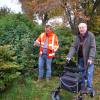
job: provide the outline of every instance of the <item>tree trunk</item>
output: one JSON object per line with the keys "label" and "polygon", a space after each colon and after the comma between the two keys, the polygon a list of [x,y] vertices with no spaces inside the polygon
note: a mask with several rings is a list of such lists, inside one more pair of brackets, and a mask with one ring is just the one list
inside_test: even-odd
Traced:
{"label": "tree trunk", "polygon": [[43,14],[42,17],[42,25],[45,25],[48,20],[48,15],[47,14]]}

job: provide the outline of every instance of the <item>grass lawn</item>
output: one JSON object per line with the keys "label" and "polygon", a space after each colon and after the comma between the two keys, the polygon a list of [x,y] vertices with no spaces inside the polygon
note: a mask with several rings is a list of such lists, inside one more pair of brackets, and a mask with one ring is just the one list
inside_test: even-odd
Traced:
{"label": "grass lawn", "polygon": [[[0,93],[0,100],[51,100],[50,93],[52,90],[56,90],[60,83],[59,78],[60,77],[53,77],[55,76],[51,77],[51,79],[49,83],[45,81],[45,79],[42,81],[38,83],[36,83],[36,81],[31,80],[33,79],[29,79],[28,84],[26,85],[17,81],[14,82],[11,88],[10,88],[4,92]],[[83,95],[84,99],[82,100],[100,100],[100,68],[96,68],[94,71],[93,82],[94,83],[92,83],[96,91],[95,91],[96,93],[94,97],[95,98],[92,98],[88,95],[83,94],[85,95]],[[74,100],[72,99],[78,95],[79,94],[75,94],[64,90],[61,90],[60,95],[61,93],[62,100]]]}

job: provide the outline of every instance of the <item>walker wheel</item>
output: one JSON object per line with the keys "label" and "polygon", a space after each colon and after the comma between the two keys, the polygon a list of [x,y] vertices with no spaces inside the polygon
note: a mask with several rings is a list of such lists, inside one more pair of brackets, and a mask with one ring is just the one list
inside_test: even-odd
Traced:
{"label": "walker wheel", "polygon": [[58,90],[55,90],[51,91],[50,95],[52,99],[53,100],[61,100],[60,91]]}

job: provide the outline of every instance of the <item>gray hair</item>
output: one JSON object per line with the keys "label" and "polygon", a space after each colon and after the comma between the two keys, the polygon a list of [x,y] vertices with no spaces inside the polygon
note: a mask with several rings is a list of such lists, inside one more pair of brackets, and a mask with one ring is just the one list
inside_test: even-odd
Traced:
{"label": "gray hair", "polygon": [[80,27],[78,26],[82,25],[86,27],[87,27],[87,24],[85,23],[81,23],[77,26]]}

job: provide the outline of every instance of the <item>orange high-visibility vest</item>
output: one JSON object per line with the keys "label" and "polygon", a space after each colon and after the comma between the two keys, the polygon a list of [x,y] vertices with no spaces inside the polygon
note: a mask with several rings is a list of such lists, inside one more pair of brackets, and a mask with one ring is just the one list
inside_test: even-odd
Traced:
{"label": "orange high-visibility vest", "polygon": [[[47,43],[47,51],[48,53],[47,53],[48,54],[48,58],[52,58],[52,57],[55,57],[55,53],[57,50],[59,46],[58,44],[58,38],[57,38],[57,35],[51,31],[51,33],[48,34],[48,43]],[[40,47],[40,53],[39,54],[41,57],[43,52],[44,42],[45,43],[46,37],[47,36],[46,33],[43,33],[37,38],[36,42],[42,46]],[[53,50],[53,52],[50,52],[50,50]],[[51,49],[49,50],[49,49]]]}

